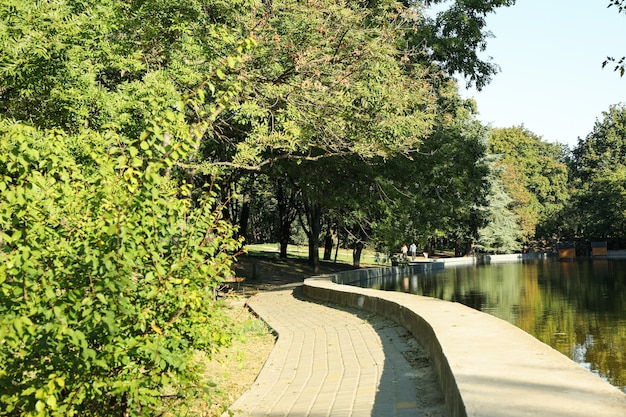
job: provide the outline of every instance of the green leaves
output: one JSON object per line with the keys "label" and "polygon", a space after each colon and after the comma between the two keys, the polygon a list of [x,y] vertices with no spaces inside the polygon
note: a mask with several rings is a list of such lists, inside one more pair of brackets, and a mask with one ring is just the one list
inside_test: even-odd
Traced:
{"label": "green leaves", "polygon": [[562,209],[569,198],[569,193],[567,189],[568,171],[562,156],[563,150],[559,145],[543,142],[541,138],[521,127],[513,127],[501,129],[493,129],[490,138],[490,151],[502,158],[496,163],[501,169],[500,177],[505,189],[512,199],[509,208],[517,215],[521,228],[522,236],[527,239],[534,237],[549,238],[555,231],[551,229],[550,220],[558,211]]}
{"label": "green leaves", "polygon": [[0,3],[0,98],[0,262],[0,415],[149,415],[156,412],[164,383],[184,396],[198,376],[191,355],[198,349],[212,351],[230,342],[230,327],[213,298],[215,285],[230,273],[232,258],[242,243],[234,237],[234,227],[221,219],[222,208],[213,191],[180,166],[195,162],[199,142],[219,114],[229,107],[241,89],[241,81],[234,76],[255,40],[233,28],[234,18],[246,14],[252,2],[211,0],[133,2],[44,0],[36,2],[9,0]]}
{"label": "green leaves", "polygon": [[[416,48],[419,53],[415,55],[417,61],[425,61],[440,67],[450,76],[460,74],[466,78],[468,86],[475,85],[478,91],[488,84],[492,76],[499,71],[498,66],[489,60],[484,60],[479,57],[479,53],[485,50],[488,38],[494,35],[486,29],[486,16],[496,11],[500,7],[507,7],[515,4],[515,0],[487,0],[478,2],[474,1],[456,0],[447,3],[445,8],[437,13],[435,18],[424,17],[422,21],[415,25],[413,31],[407,31],[408,44]],[[440,0],[425,1],[426,6],[445,2]]]}
{"label": "green leaves", "polygon": [[[225,125],[227,132],[232,130],[235,141],[216,142],[216,148],[231,146],[236,164],[252,167],[284,155],[296,158],[312,154],[340,155],[354,154],[367,158],[392,155],[417,148],[432,127],[434,98],[425,72],[419,68],[409,71],[399,62],[397,45],[403,34],[393,7],[372,9],[351,3],[329,1],[305,3],[289,0],[272,3],[272,12],[255,35],[257,45],[244,62],[238,77],[245,80],[237,107],[217,122]],[[207,155],[217,151],[212,147],[207,150]]]}
{"label": "green leaves", "polygon": [[[182,390],[196,376],[191,357],[195,349],[214,350],[231,339],[212,297],[215,284],[230,272],[231,257],[241,243],[234,239],[231,225],[220,220],[221,209],[210,196],[191,201],[188,185],[177,186],[163,172],[194,148],[188,135],[164,145],[162,132],[175,132],[182,121],[171,112],[138,145],[114,134],[103,137],[94,132],[85,133],[95,142],[104,141],[105,146],[91,149],[89,165],[79,165],[67,149],[80,138],[40,131],[22,125],[0,121],[0,173],[4,190],[0,199],[0,254],[2,258],[0,302],[0,386],[7,387],[0,396],[3,409],[33,415],[71,415],[100,407],[107,416],[115,409],[135,415],[141,404],[144,415],[156,406],[163,372],[170,375],[172,384]],[[45,391],[38,389],[50,380]]]}
{"label": "green leaves", "polygon": [[580,141],[572,153],[572,182],[573,196],[570,210],[567,214],[569,233],[578,233],[584,236],[605,237],[622,236],[626,231],[626,213],[623,209],[626,202],[625,196],[626,148],[626,107],[622,105],[615,105],[610,107],[596,123],[592,132]]}
{"label": "green leaves", "polygon": [[512,199],[506,192],[503,184],[498,175],[499,168],[492,166],[490,175],[488,177],[489,187],[486,199],[486,205],[479,207],[485,222],[485,226],[479,229],[476,243],[476,247],[481,250],[488,253],[511,253],[521,250],[521,245],[520,241],[521,233],[516,214],[509,210],[508,206]]}

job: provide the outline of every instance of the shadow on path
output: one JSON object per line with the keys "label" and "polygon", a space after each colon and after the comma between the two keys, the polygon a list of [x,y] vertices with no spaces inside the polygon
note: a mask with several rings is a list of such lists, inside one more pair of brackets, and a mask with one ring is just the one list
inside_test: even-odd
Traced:
{"label": "shadow on path", "polygon": [[265,321],[278,335],[278,340],[265,365],[252,387],[229,408],[239,416],[445,416],[443,398],[429,359],[419,344],[400,326],[387,319],[361,311],[330,305],[322,305],[303,297],[300,286],[290,286],[257,294],[248,301],[249,307]]}

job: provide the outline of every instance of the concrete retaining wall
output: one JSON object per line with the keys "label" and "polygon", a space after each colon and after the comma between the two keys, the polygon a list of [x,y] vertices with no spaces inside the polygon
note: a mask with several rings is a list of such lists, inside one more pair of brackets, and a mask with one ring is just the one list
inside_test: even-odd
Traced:
{"label": "concrete retaining wall", "polygon": [[[306,279],[303,288],[304,294],[313,299],[366,310],[391,319],[405,327],[428,351],[436,368],[450,417],[511,417],[534,416],[571,417],[616,417],[626,415],[626,395],[597,376],[586,370],[560,353],[507,322],[457,303],[398,292],[388,292],[337,284],[337,274]],[[353,282],[384,274],[411,274],[416,270],[442,267],[443,262],[430,262],[408,267],[377,268],[348,271],[340,280]],[[495,261],[504,261],[503,257]]]}

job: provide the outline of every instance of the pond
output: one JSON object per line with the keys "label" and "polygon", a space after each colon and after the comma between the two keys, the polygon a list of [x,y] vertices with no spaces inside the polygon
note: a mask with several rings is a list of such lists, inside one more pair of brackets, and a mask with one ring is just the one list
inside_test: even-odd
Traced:
{"label": "pond", "polygon": [[458,302],[508,321],[539,339],[603,378],[626,393],[626,260],[590,260],[558,261],[554,259],[529,260],[521,263],[502,263],[486,265],[447,266],[443,269],[406,276],[399,275],[374,279],[358,285],[377,289],[401,291]]}

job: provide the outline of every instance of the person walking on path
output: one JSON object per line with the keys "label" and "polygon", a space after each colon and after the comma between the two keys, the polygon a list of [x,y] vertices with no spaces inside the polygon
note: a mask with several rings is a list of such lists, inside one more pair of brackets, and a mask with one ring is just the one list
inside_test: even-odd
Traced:
{"label": "person walking on path", "polygon": [[[416,373],[403,355],[410,349],[403,337],[404,329],[387,320],[375,315],[362,312],[356,314],[340,308],[333,308],[302,299],[301,287],[288,286],[275,291],[261,292],[248,301],[248,306],[279,334],[276,345],[253,385],[228,410],[236,416],[352,416],[395,417],[423,415],[417,396]],[[436,406],[443,411],[443,402]]]}
{"label": "person walking on path", "polygon": [[414,242],[410,244],[409,250],[412,261],[414,261],[416,256],[417,247],[415,243]]}

